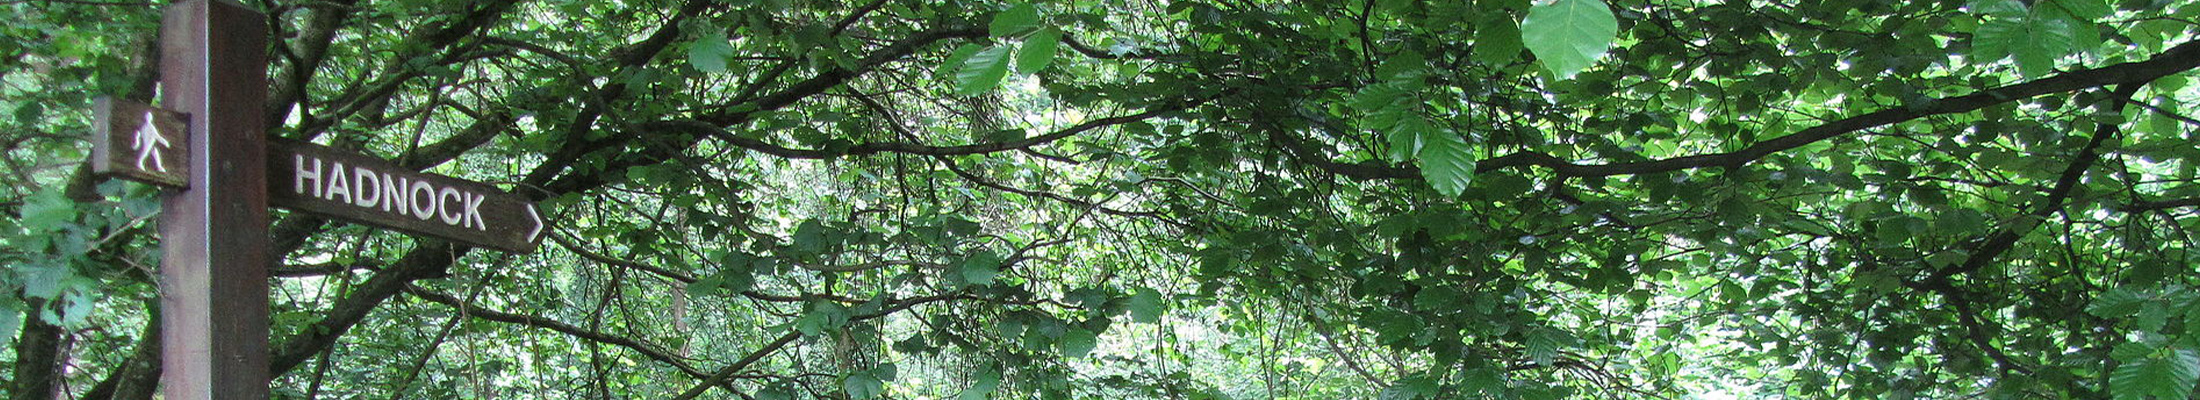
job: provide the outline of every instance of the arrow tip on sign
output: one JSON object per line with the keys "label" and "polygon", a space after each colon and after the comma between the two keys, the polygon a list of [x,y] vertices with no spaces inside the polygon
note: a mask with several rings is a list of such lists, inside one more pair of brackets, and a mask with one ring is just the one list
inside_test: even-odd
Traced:
{"label": "arrow tip on sign", "polygon": [[526,208],[532,222],[534,226],[528,237],[530,243],[539,241],[541,232],[545,229],[545,225],[540,217],[536,205],[529,203]]}

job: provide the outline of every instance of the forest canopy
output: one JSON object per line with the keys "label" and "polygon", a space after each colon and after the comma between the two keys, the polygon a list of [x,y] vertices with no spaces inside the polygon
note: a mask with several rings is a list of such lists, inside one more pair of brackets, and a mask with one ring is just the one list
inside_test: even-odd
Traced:
{"label": "forest canopy", "polygon": [[[506,253],[278,209],[272,228],[270,355],[274,398],[1175,399],[2191,398],[2200,382],[2200,88],[2200,2],[2173,0],[1225,0],[1139,1],[1045,0],[244,0],[266,16],[269,137],[311,142],[473,181],[537,202],[551,224],[539,251]],[[157,391],[161,188],[93,177],[88,166],[94,97],[155,100],[161,1],[0,1],[0,211],[0,394],[9,399],[151,399]]]}

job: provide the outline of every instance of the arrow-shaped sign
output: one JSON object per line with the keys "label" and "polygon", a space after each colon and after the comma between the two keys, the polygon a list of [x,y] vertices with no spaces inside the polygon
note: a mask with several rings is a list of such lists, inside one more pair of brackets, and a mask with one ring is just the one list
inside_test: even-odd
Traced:
{"label": "arrow-shaped sign", "polygon": [[386,161],[304,142],[271,139],[268,150],[270,203],[275,206],[513,252],[531,252],[540,242],[546,225],[533,201],[481,183],[435,174],[411,171]]}

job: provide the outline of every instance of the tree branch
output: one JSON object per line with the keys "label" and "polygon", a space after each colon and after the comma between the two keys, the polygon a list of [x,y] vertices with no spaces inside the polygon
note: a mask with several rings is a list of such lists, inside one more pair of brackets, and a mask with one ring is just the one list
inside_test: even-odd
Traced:
{"label": "tree branch", "polygon": [[[977,28],[956,28],[917,32],[867,56],[854,70],[837,68],[829,70],[781,91],[768,94],[747,102],[744,107],[735,107],[704,114],[692,119],[703,123],[682,125],[715,129],[719,126],[730,126],[748,121],[758,113],[777,110],[840,85],[883,64],[904,58],[933,43],[954,38],[983,37],[987,32]],[[617,171],[633,166],[660,163],[691,146],[704,135],[697,135],[687,140],[651,140],[665,137],[634,134],[611,135],[609,139],[585,144],[585,150],[562,152],[549,159],[569,162],[588,152],[603,149],[626,148],[625,144],[634,141],[644,141],[640,149],[613,157],[603,164],[602,170]],[[576,174],[553,180],[544,188],[553,192],[570,192],[574,188],[599,186],[607,179],[597,174]],[[529,176],[530,180],[549,177],[559,172],[539,169]],[[646,129],[649,122],[640,126]]]}
{"label": "tree branch", "polygon": [[691,400],[703,394],[711,388],[723,384],[735,374],[785,346],[801,336],[800,331],[790,330],[773,341],[768,343],[731,364],[719,369],[688,390],[674,397],[675,400]]}
{"label": "tree branch", "polygon": [[[2121,133],[2120,125],[2113,123],[2100,124],[2094,135],[2076,155],[2074,160],[2065,169],[2040,204],[2027,215],[2034,217],[2044,217],[2059,211],[2079,184],[2082,177],[2099,159],[2101,146]],[[1945,281],[1952,276],[1977,271],[2011,248],[2020,237],[2031,230],[2032,225],[2000,229],[1971,250],[1966,260],[1957,267],[1938,270],[1921,282],[1928,287],[1944,290],[1951,289]],[[2138,84],[2129,84],[2120,87],[2110,93],[2109,115],[2119,115],[2129,103],[2115,100],[2131,97],[2142,85]]]}
{"label": "tree branch", "polygon": [[2200,207],[2200,197],[2189,197],[2187,198],[2173,199],[2150,201],[2126,205],[2119,208],[2128,212],[2137,212],[2186,207]]}
{"label": "tree branch", "polygon": [[[412,55],[406,54],[390,60],[385,67],[387,77],[370,86],[350,88],[342,95],[328,103],[331,107],[325,118],[303,122],[296,128],[302,133],[299,138],[310,139],[322,130],[371,106],[385,101],[406,83],[425,74],[426,70],[408,66]],[[407,44],[397,48],[419,48],[430,54],[444,49],[500,20],[505,13],[516,8],[520,0],[497,0],[467,11],[463,16],[453,23],[430,30],[426,30],[406,40]],[[287,105],[270,104],[271,108],[278,106],[287,110]],[[270,119],[276,115],[270,109]],[[297,101],[304,101],[300,96]]]}
{"label": "tree branch", "polygon": [[[1993,338],[2000,336],[1998,327],[1988,326],[1989,322],[1978,316],[1978,308],[1967,292],[1949,283],[1952,276],[1971,273],[1982,269],[2014,246],[2021,237],[2033,229],[2036,225],[2019,223],[2017,227],[2002,227],[1970,250],[1967,258],[1959,265],[1938,270],[1913,285],[1939,293],[1956,310],[1959,324],[1967,331],[1965,337],[1971,344],[1987,354],[2006,374],[2012,371],[2019,373],[2030,373],[2030,369],[2012,359],[1993,343]],[[2099,124],[2093,137],[2080,149],[2038,206],[2026,215],[2034,217],[2044,217],[2059,211],[2076,188],[2083,176],[2099,160],[2101,146],[2121,134],[2120,125],[2113,123]],[[2109,115],[2119,115],[2129,103],[2117,99],[2130,98],[2143,84],[2125,84],[2110,92],[2108,107]]]}
{"label": "tree branch", "polygon": [[294,39],[279,46],[293,56],[290,63],[272,84],[265,104],[266,126],[282,126],[293,107],[304,99],[305,88],[312,80],[327,57],[326,51],[339,31],[348,23],[355,9],[353,5],[358,0],[333,0],[323,4],[309,6],[310,14]]}
{"label": "tree branch", "polygon": [[735,135],[715,125],[695,120],[680,120],[662,121],[645,124],[645,128],[704,134],[736,146],[780,157],[800,159],[824,159],[885,153],[896,153],[940,156],[982,154],[1023,149],[1060,140],[1094,129],[1144,120],[1168,113],[1178,111],[1203,102],[1196,102],[1159,106],[1140,113],[1096,119],[1043,135],[1010,141],[948,146],[937,146],[903,142],[874,142],[859,144],[842,149],[800,149],[781,146],[757,139]]}
{"label": "tree branch", "polygon": [[2169,110],[2135,99],[2118,99],[2118,101],[2124,101],[2144,108],[2159,115],[2191,126],[2200,127],[2200,121],[2188,116],[2182,115],[2176,112]]}
{"label": "tree branch", "polygon": [[836,36],[845,31],[864,16],[881,8],[891,0],[876,0],[868,4],[861,6],[838,22],[834,26],[828,35]]}
{"label": "tree branch", "polygon": [[700,378],[707,377],[704,373],[666,351],[636,340],[589,330],[547,318],[490,310],[466,303],[452,296],[408,284],[404,292],[418,298],[456,308],[468,316],[491,321],[502,322],[546,329],[588,340],[627,348],[650,358],[670,365],[693,377]]}
{"label": "tree branch", "polygon": [[[618,259],[592,251],[574,244],[571,240],[558,235],[551,235],[552,239],[566,249],[591,261],[607,265],[636,269],[671,280],[686,284],[694,283],[700,279],[687,273],[627,260]],[[860,303],[866,300],[842,296],[823,294],[789,295],[773,294],[750,290],[737,293],[745,297],[760,301],[787,303],[788,302],[802,302],[819,299],[848,303]]]}
{"label": "tree branch", "polygon": [[298,334],[271,348],[270,377],[278,377],[290,371],[328,346],[332,345],[384,301],[400,292],[413,280],[446,276],[448,266],[470,249],[439,241],[425,241],[402,258],[363,283],[353,288],[350,294],[338,300],[329,310],[322,312],[323,318],[300,330]]}
{"label": "tree branch", "polygon": [[991,181],[959,167],[953,160],[943,156],[934,156],[950,172],[973,184],[992,189],[1025,196],[1052,200],[1070,205],[1074,207],[1094,210],[1106,214],[1137,218],[1149,218],[1183,228],[1190,228],[1189,224],[1169,218],[1160,211],[1130,211],[1107,207],[1097,203],[1052,192],[1022,189]]}
{"label": "tree branch", "polygon": [[[2200,67],[2200,40],[2177,46],[2148,60],[2062,73],[2053,77],[1989,89],[1958,97],[1926,99],[1826,123],[1783,136],[1763,141],[1733,152],[1695,155],[1640,162],[1604,164],[1580,164],[1535,151],[1523,151],[1480,161],[1476,165],[1476,172],[1488,172],[1510,168],[1543,167],[1562,177],[1594,177],[1643,174],[1715,167],[1737,168],[1770,155],[1851,133],[1931,116],[1969,112],[1996,105],[2043,95],[2117,85],[2142,85],[2168,75]],[[1413,167],[1394,167],[1369,163],[1351,164],[1341,163],[1313,154],[1301,154],[1302,159],[1328,172],[1358,179],[1419,179],[1418,169]]]}

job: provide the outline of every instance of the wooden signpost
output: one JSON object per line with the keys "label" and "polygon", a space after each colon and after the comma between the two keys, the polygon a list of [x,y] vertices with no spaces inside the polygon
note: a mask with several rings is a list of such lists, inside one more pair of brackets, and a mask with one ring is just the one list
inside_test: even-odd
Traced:
{"label": "wooden signpost", "polygon": [[512,252],[530,252],[539,244],[546,225],[532,201],[480,183],[412,171],[381,160],[307,143],[269,140],[263,125],[267,70],[264,16],[232,0],[185,0],[166,9],[161,30],[160,79],[164,109],[129,101],[102,99],[95,104],[93,171],[103,176],[134,180],[168,188],[158,226],[163,248],[160,279],[163,398],[170,400],[261,400],[269,397],[267,267],[271,262],[268,207],[274,206]]}

